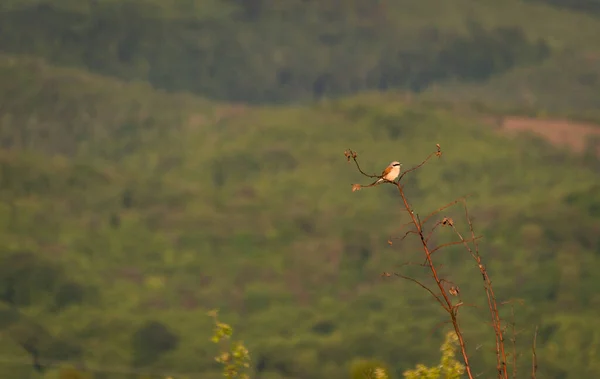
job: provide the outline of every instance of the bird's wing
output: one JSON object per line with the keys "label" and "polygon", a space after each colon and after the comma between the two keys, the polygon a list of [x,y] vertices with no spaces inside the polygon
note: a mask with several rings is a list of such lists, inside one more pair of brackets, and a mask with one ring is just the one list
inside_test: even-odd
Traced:
{"label": "bird's wing", "polygon": [[390,173],[390,172],[393,168],[392,166],[388,166],[382,173],[381,177],[385,176]]}

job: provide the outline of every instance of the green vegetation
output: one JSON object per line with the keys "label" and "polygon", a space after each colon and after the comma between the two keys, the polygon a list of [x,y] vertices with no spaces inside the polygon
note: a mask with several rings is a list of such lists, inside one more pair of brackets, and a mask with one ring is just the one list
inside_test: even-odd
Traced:
{"label": "green vegetation", "polygon": [[585,12],[600,13],[600,1],[596,0],[529,0],[532,1],[536,1],[545,2],[556,6],[565,8],[569,9],[573,9]]}
{"label": "green vegetation", "polygon": [[409,379],[437,379],[441,378],[448,379],[459,379],[464,372],[464,367],[455,357],[458,343],[458,339],[455,332],[448,332],[444,342],[441,347],[442,355],[440,363],[437,367],[427,367],[419,363],[414,370],[409,370],[404,373],[404,378]]}
{"label": "green vegetation", "polygon": [[[249,379],[248,375],[243,372],[250,367],[250,356],[249,352],[244,345],[242,341],[237,341],[233,342],[230,342],[226,348],[222,351],[219,354],[214,360],[223,365],[223,375],[227,378],[234,378]],[[218,344],[229,340],[233,333],[233,328],[229,325],[218,320],[218,311],[215,310],[208,313],[215,321],[215,325],[213,337],[211,339],[214,343]]]}
{"label": "green vegetation", "polygon": [[[398,0],[392,1],[352,0],[341,3],[337,0],[292,0],[284,2],[273,0],[199,0],[177,1],[137,0],[113,1],[32,0],[6,2],[0,8],[0,49],[6,52],[35,55],[56,64],[82,68],[123,79],[148,81],[156,88],[178,91],[184,90],[221,100],[252,102],[286,102],[357,93],[364,90],[398,89],[420,91],[433,87],[455,92],[455,80],[466,85],[466,93],[473,83],[483,88],[484,98],[497,97],[494,78],[519,76],[518,86],[512,85],[503,99],[517,106],[525,94],[538,100],[537,105],[553,111],[575,105],[580,109],[587,103],[598,108],[599,88],[597,38],[600,33],[600,20],[580,12],[524,0],[489,1],[456,0],[450,3],[437,0]],[[554,85],[563,95],[547,101],[544,83],[556,81],[555,68],[569,71]]]}
{"label": "green vegetation", "polygon": [[[57,69],[38,61],[3,55],[0,62],[3,115],[1,127],[5,149],[0,156],[2,241],[2,356],[18,356],[17,362],[32,362],[24,343],[30,341],[43,360],[55,362],[86,362],[97,370],[138,366],[141,372],[202,373],[201,377],[220,377],[209,341],[202,337],[211,326],[204,315],[207,308],[220,307],[252,352],[256,377],[346,377],[353,358],[372,357],[389,365],[394,378],[419,362],[430,363],[444,333],[433,330],[442,315],[409,283],[380,279],[380,273],[411,259],[411,243],[390,247],[384,242],[401,221],[395,193],[384,188],[352,193],[349,185],[359,179],[341,155],[348,146],[359,146],[365,165],[376,173],[388,160],[399,159],[407,166],[416,163],[437,143],[443,144],[443,158],[411,177],[406,188],[418,209],[433,209],[461,195],[471,193],[476,225],[486,238],[483,246],[499,297],[524,297],[528,306],[519,310],[517,324],[524,328],[540,323],[539,344],[540,371],[551,377],[590,377],[600,372],[592,350],[597,338],[598,281],[593,269],[598,265],[598,187],[592,162],[532,139],[506,140],[477,121],[423,104],[402,104],[400,96],[369,94],[302,107],[248,107],[207,103],[189,96],[160,93],[142,84],[126,84],[68,69]],[[494,367],[485,313],[468,310],[466,335],[484,346],[473,352],[474,367]],[[441,259],[459,285],[464,297],[478,298],[480,289],[466,261],[450,255]],[[25,377],[31,365],[3,366],[14,377]],[[525,334],[520,340],[526,350],[530,340]]]}
{"label": "green vegetation", "polygon": [[351,379],[387,379],[389,376],[386,369],[384,368],[385,364],[379,361],[374,360],[362,359],[358,359],[351,363],[350,376]]}
{"label": "green vegetation", "polygon": [[[398,379],[418,364],[434,366],[447,330],[438,326],[444,315],[413,284],[380,276],[417,257],[413,242],[386,244],[405,220],[395,192],[390,187],[352,193],[350,185],[362,179],[344,160],[343,150],[356,148],[366,169],[376,174],[391,160],[400,160],[407,169],[440,143],[444,153],[439,160],[407,178],[405,189],[415,208],[427,212],[468,193],[477,232],[485,236],[481,246],[499,301],[520,297],[526,305],[516,309],[521,373],[530,366],[529,348],[534,326],[539,325],[537,354],[541,377],[570,379],[599,377],[600,285],[596,269],[600,263],[600,161],[591,151],[579,156],[530,137],[507,139],[481,121],[481,114],[506,112],[559,113],[597,119],[600,104],[597,53],[600,18],[534,1],[349,1],[342,7],[335,1],[135,0],[121,1],[11,0],[0,5],[0,378],[223,378],[223,365],[214,359],[217,347],[206,337],[214,325],[205,311],[217,308],[252,354],[250,377],[259,379],[346,378],[366,369]],[[494,348],[485,308],[460,308],[474,371],[494,375]],[[480,276],[460,250],[451,249],[438,259],[460,288],[463,299],[481,299]],[[414,97],[391,89],[421,92]],[[458,220],[455,209],[444,213]],[[272,105],[300,101],[305,105]],[[262,105],[233,104],[238,100]],[[390,90],[384,94],[364,90]]]}

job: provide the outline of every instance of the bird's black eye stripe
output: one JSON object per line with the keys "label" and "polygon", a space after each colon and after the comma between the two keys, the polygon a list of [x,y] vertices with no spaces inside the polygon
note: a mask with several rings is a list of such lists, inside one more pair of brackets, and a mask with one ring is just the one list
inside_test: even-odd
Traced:
{"label": "bird's black eye stripe", "polygon": [[393,166],[400,166],[400,163],[396,163],[398,164],[394,164]]}

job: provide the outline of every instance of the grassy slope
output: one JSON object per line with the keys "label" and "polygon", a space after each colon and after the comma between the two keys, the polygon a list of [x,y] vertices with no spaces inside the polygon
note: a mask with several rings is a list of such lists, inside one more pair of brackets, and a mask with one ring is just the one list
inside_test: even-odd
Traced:
{"label": "grassy slope", "polygon": [[458,103],[471,102],[498,109],[510,109],[517,112],[527,111],[533,115],[545,113],[549,115],[560,116],[566,116],[576,119],[588,119],[598,121],[600,117],[598,110],[600,106],[600,100],[596,86],[600,81],[600,51],[584,54],[576,54],[566,53],[561,56],[546,62],[540,66],[519,68],[504,74],[494,76],[487,83],[463,83],[450,81],[430,88],[419,97],[426,99]]}
{"label": "grassy slope", "polygon": [[[575,377],[600,371],[593,361],[572,362],[591,342],[582,338],[579,345],[560,345],[566,334],[597,335],[597,321],[579,310],[598,311],[597,282],[587,268],[599,264],[592,237],[597,235],[588,195],[565,203],[565,194],[590,190],[598,181],[579,159],[527,139],[513,141],[496,136],[477,121],[423,106],[403,104],[399,97],[367,94],[343,100],[302,107],[258,108],[213,104],[185,95],[167,95],[136,84],[126,84],[76,71],[52,68],[40,62],[2,55],[0,59],[1,104],[5,106],[1,127],[3,139],[15,148],[1,151],[4,184],[0,209],[2,258],[17,251],[31,251],[44,261],[55,262],[66,271],[65,278],[85,286],[84,303],[51,313],[55,290],[31,285],[35,301],[20,310],[56,336],[79,343],[90,365],[127,366],[131,360],[130,333],[146,319],[161,319],[181,336],[180,348],[156,361],[154,369],[170,368],[180,373],[210,370],[209,321],[202,313],[212,307],[224,308],[226,320],[232,320],[255,353],[277,377],[345,377],[349,360],[360,355],[376,355],[401,369],[436,357],[440,334],[423,338],[440,319],[434,307],[408,283],[384,284],[377,275],[410,258],[410,246],[389,248],[385,242],[402,219],[392,190],[384,187],[370,191],[350,192],[350,184],[361,178],[344,160],[342,151],[348,147],[359,150],[365,167],[377,172],[387,161],[398,159],[408,166],[417,163],[440,142],[445,155],[406,182],[417,209],[430,210],[461,195],[473,193],[472,206],[487,240],[485,245],[500,297],[524,296],[531,304],[523,312],[525,321],[557,326],[556,332],[545,331],[539,354],[546,353],[542,367],[550,377],[569,372]],[[469,285],[465,265],[447,257],[465,297],[479,290]],[[475,324],[469,335],[479,341],[490,340],[484,325]],[[8,334],[2,334],[3,353],[10,355],[18,351]],[[563,261],[574,248],[580,256],[576,262]],[[80,131],[81,140],[67,138]],[[22,138],[20,124],[29,132]],[[51,138],[39,137],[45,129]],[[467,321],[476,316],[466,312]]]}

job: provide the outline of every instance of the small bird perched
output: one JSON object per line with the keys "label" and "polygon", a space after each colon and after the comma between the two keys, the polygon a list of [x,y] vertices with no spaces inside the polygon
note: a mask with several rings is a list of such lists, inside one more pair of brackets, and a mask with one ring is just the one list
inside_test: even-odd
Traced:
{"label": "small bird perched", "polygon": [[401,165],[402,164],[397,161],[393,161],[388,165],[382,173],[381,177],[374,183],[377,184],[384,181],[394,182],[399,175],[400,175],[401,169]]}

